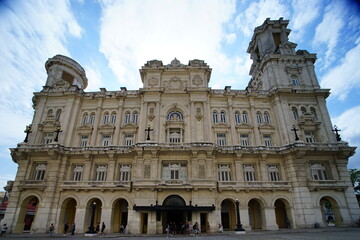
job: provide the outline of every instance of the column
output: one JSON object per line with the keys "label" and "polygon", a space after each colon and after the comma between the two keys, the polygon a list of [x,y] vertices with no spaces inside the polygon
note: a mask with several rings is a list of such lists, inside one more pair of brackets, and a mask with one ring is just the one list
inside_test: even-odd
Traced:
{"label": "column", "polygon": [[[265,207],[263,208],[265,219],[265,229],[263,230],[277,230],[279,229],[277,223],[276,225],[276,221],[275,208],[273,207]],[[264,223],[263,224],[264,226]]]}

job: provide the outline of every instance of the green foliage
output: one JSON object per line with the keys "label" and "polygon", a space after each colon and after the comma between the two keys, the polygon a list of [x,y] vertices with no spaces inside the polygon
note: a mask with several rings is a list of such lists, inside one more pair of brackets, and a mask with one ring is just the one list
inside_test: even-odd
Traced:
{"label": "green foliage", "polygon": [[360,170],[358,169],[349,169],[349,172],[352,183],[353,186],[356,194],[360,194]]}

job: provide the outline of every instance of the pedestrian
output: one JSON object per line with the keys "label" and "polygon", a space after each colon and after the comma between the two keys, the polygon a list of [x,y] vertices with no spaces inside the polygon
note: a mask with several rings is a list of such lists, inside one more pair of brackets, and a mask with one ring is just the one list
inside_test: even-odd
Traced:
{"label": "pedestrian", "polygon": [[0,236],[2,237],[6,237],[7,230],[8,228],[6,223],[4,224],[3,225],[1,229],[1,235]]}
{"label": "pedestrian", "polygon": [[103,221],[101,228],[101,235],[103,235],[104,234],[105,236],[105,232],[104,232],[106,227]]}
{"label": "pedestrian", "polygon": [[69,226],[67,222],[66,222],[64,226],[63,234],[65,237],[68,230]]}
{"label": "pedestrian", "polygon": [[52,222],[49,228],[49,235],[52,236],[54,235],[54,231],[55,227],[53,223]]}
{"label": "pedestrian", "polygon": [[71,230],[71,235],[74,235],[75,233],[75,231],[76,227],[75,222],[73,222]]}
{"label": "pedestrian", "polygon": [[195,222],[195,224],[193,226],[194,235],[198,235],[199,231],[199,227],[197,222]]}
{"label": "pedestrian", "polygon": [[96,226],[95,231],[97,234],[100,230],[100,227],[99,223],[100,225],[99,221]]}
{"label": "pedestrian", "polygon": [[221,234],[223,232],[223,228],[222,224],[218,224],[218,230]]}
{"label": "pedestrian", "polygon": [[124,232],[125,228],[123,224],[121,224],[120,228],[120,232],[121,234],[125,233],[125,230]]}

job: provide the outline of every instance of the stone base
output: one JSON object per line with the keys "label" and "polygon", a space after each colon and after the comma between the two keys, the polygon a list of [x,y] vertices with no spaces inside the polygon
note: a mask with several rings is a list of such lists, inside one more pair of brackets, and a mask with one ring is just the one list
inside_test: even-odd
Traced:
{"label": "stone base", "polygon": [[244,231],[234,231],[234,234],[238,235],[241,234],[246,234],[246,232]]}
{"label": "stone base", "polygon": [[85,237],[93,237],[98,236],[97,233],[85,233]]}

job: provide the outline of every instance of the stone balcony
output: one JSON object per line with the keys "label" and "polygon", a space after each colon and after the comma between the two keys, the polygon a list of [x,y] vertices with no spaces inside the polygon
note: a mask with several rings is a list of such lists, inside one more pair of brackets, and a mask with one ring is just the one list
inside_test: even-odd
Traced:
{"label": "stone balcony", "polygon": [[346,190],[349,186],[345,181],[341,180],[309,180],[307,183],[307,185],[310,191],[327,190],[331,190],[342,191]]}

